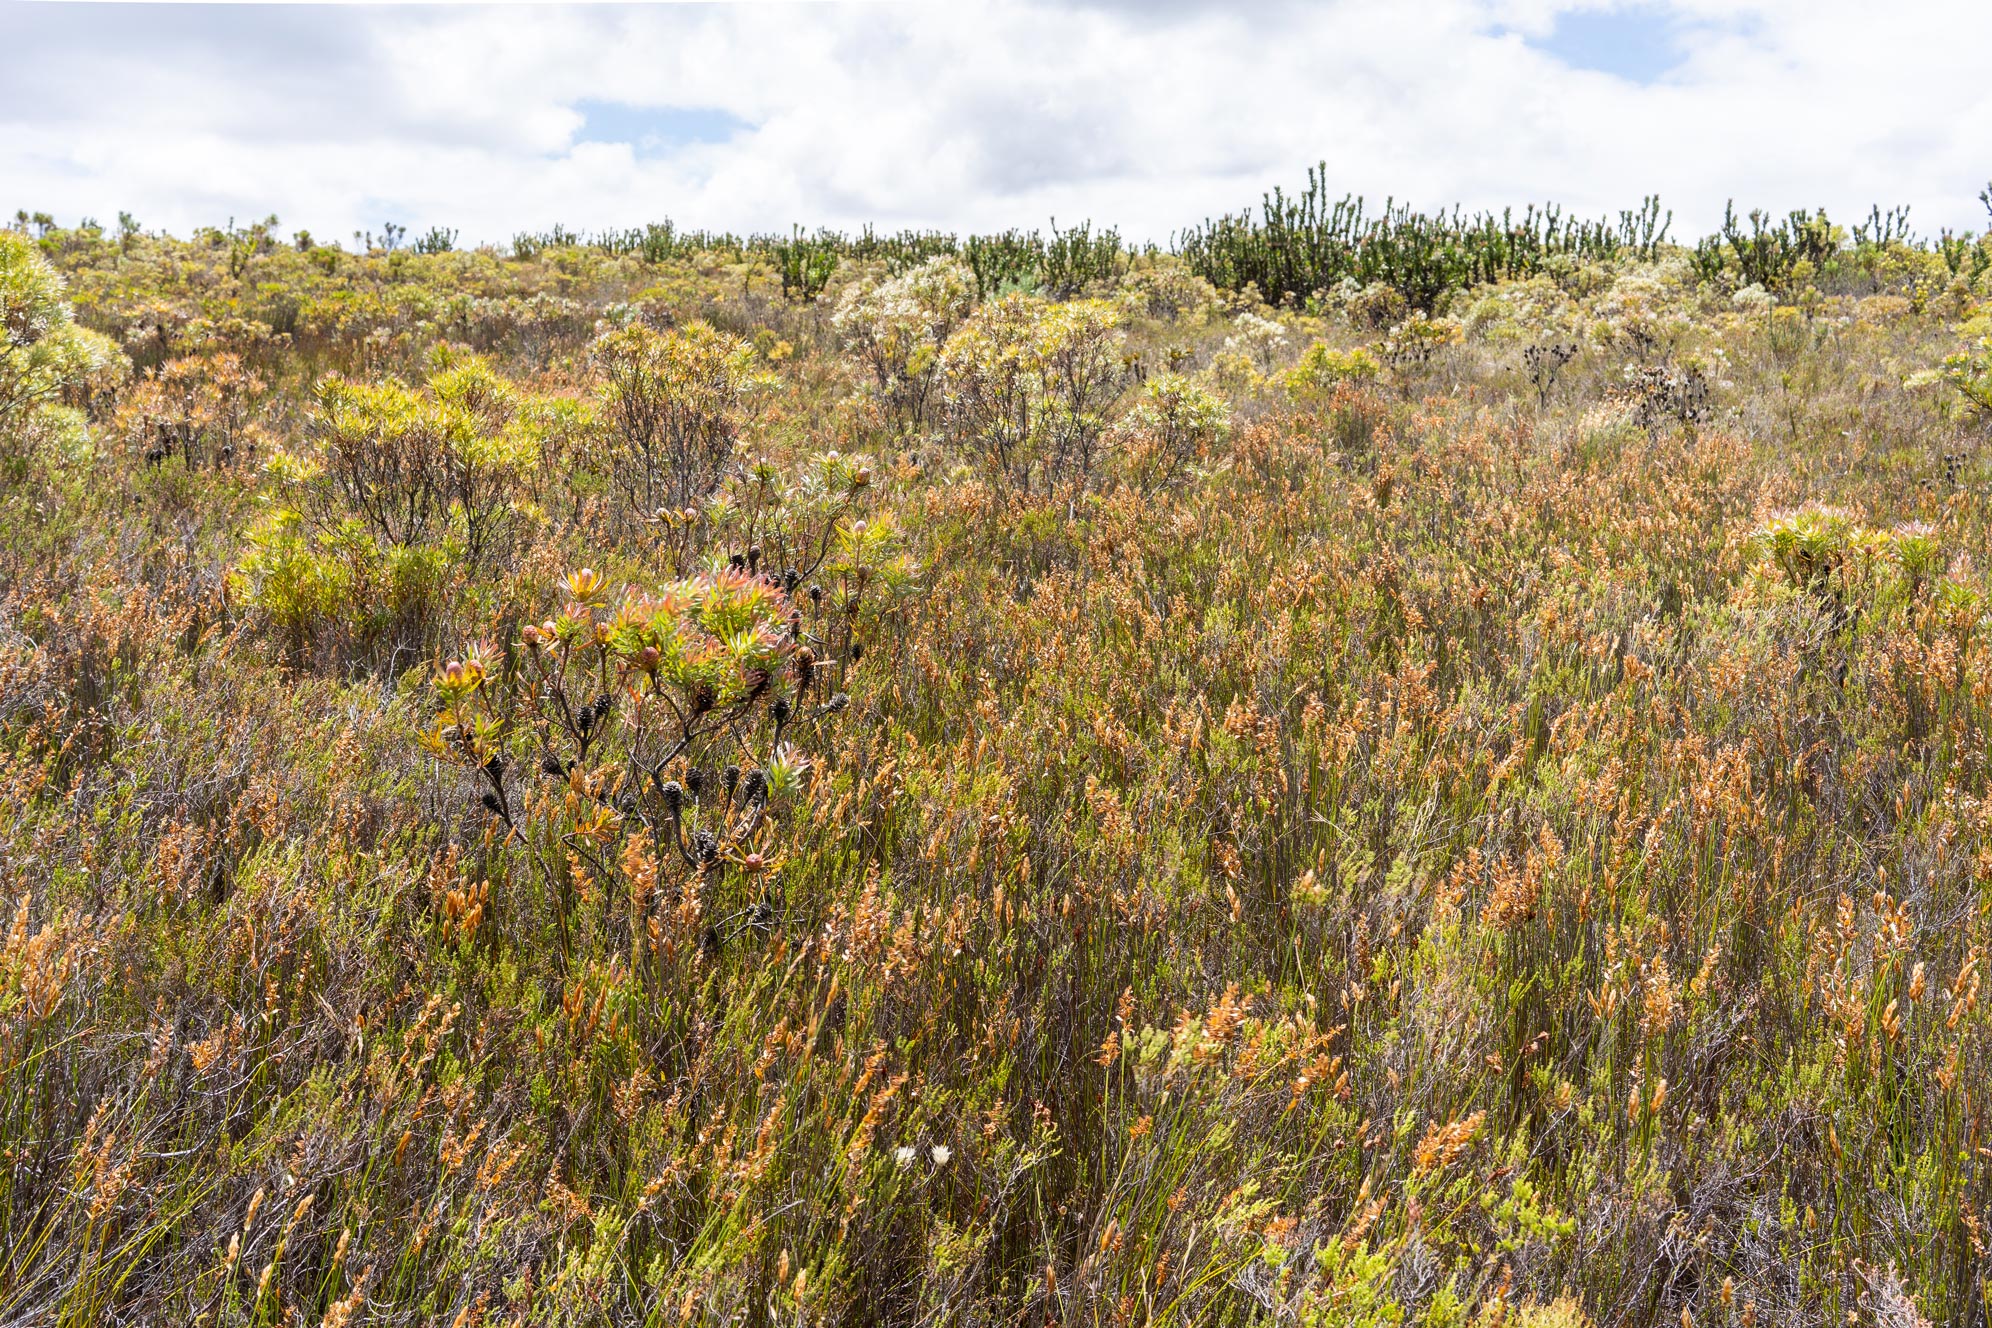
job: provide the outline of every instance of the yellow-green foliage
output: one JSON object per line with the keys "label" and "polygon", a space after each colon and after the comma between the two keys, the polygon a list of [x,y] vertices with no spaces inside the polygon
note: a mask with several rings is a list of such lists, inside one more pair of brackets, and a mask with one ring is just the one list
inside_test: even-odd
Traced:
{"label": "yellow-green foliage", "polygon": [[264,612],[296,651],[336,630],[364,644],[391,632],[400,645],[420,640],[422,620],[440,615],[452,586],[486,563],[509,564],[519,529],[534,522],[533,479],[548,457],[564,459],[560,444],[587,424],[565,401],[521,392],[486,362],[443,346],[430,355],[428,377],[420,388],[394,378],[365,383],[330,374],[313,385],[301,451],[278,451],[265,462],[267,511],[246,532],[247,551],[229,580],[242,601]]}
{"label": "yellow-green foliage", "polygon": [[1284,382],[1287,393],[1297,399],[1326,397],[1343,384],[1362,384],[1375,380],[1382,373],[1382,365],[1367,347],[1359,346],[1344,350],[1333,349],[1320,341],[1312,344],[1286,376]]}
{"label": "yellow-green foliage", "polygon": [[395,379],[366,384],[331,375],[316,384],[308,429],[318,445],[319,473],[329,487],[328,501],[358,514],[384,544],[436,543],[452,532],[460,536],[466,556],[475,561],[492,542],[518,479],[540,461],[531,419],[519,416],[514,388],[480,361],[440,355],[425,385],[419,389]]}
{"label": "yellow-green foliage", "polygon": [[444,597],[453,580],[451,555],[445,548],[427,544],[385,544],[363,519],[347,518],[329,526],[313,526],[296,508],[276,507],[244,532],[244,554],[228,579],[242,603],[262,612],[294,653],[324,642],[327,633],[347,633],[361,645],[398,629],[419,637],[422,617],[442,612]]}
{"label": "yellow-green foliage", "polygon": [[679,507],[704,498],[717,485],[733,455],[735,440],[756,390],[766,384],[754,370],[754,353],[750,343],[724,335],[706,322],[697,321],[661,333],[639,322],[604,334],[591,348],[605,379],[601,412],[607,428],[599,451],[604,471],[613,476],[626,501],[639,512],[650,513],[662,506]]}
{"label": "yellow-green foliage", "polygon": [[1992,335],[1980,338],[1968,349],[1945,358],[1942,370],[1944,380],[1976,411],[1992,415]]}
{"label": "yellow-green foliage", "polygon": [[1137,401],[1121,422],[1120,450],[1125,468],[1145,488],[1152,488],[1176,479],[1189,466],[1207,458],[1230,436],[1231,420],[1228,406],[1218,394],[1179,372],[1156,374],[1144,384]]}
{"label": "yellow-green foliage", "polygon": [[985,306],[947,341],[941,360],[944,417],[950,439],[1000,485],[1023,493],[1085,484],[1091,474],[1099,441],[1124,390],[1128,370],[1116,306],[1104,300],[1084,300],[1050,303],[1012,294]]}
{"label": "yellow-green foliage", "polygon": [[94,380],[114,379],[125,361],[107,337],[76,324],[64,299],[60,277],[24,235],[0,230],[0,461],[16,469],[39,448],[71,449],[82,440],[82,419],[69,400]]}

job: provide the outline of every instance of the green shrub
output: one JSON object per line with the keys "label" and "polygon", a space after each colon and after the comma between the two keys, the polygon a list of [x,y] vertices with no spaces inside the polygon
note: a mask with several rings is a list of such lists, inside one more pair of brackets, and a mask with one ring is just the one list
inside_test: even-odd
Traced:
{"label": "green shrub", "polygon": [[1382,365],[1367,347],[1338,350],[1315,341],[1282,380],[1286,394],[1297,401],[1309,401],[1326,397],[1345,384],[1360,385],[1370,383],[1382,374]]}
{"label": "green shrub", "polygon": [[530,870],[557,895],[556,920],[563,952],[572,944],[572,910],[578,890],[603,891],[628,907],[617,925],[638,973],[690,954],[729,879],[750,893],[741,905],[754,905],[775,856],[767,832],[809,786],[805,744],[846,702],[842,695],[826,695],[818,675],[824,663],[804,641],[803,610],[774,581],[737,567],[683,578],[651,592],[630,586],[613,598],[602,575],[586,567],[566,578],[567,604],[554,616],[526,627],[509,660],[474,653],[445,665],[434,676],[440,710],[421,740],[434,755],[459,767],[481,788],[481,805],[528,854]]}
{"label": "green shrub", "polygon": [[1945,358],[1941,371],[1943,379],[1957,394],[1969,409],[1983,416],[1992,416],[1992,336],[1979,338],[1974,345]]}
{"label": "green shrub", "polygon": [[749,342],[725,335],[706,322],[696,320],[662,333],[640,323],[608,332],[595,342],[592,354],[604,377],[600,462],[634,512],[647,515],[664,506],[678,508],[700,501],[713,491],[733,461],[736,441],[754,395],[766,382],[754,372],[754,352]]}
{"label": "green shrub", "polygon": [[316,477],[324,482],[313,503],[323,522],[348,512],[358,517],[383,545],[434,544],[453,534],[461,543],[461,554],[474,565],[509,541],[514,516],[513,499],[518,482],[539,462],[538,440],[530,417],[520,416],[518,391],[480,359],[446,353],[436,356],[426,385],[419,389],[396,379],[360,384],[332,374],[317,383],[307,432],[318,444]]}
{"label": "green shrub", "polygon": [[371,649],[379,645],[416,649],[452,630],[454,596],[477,576],[511,564],[521,533],[537,519],[526,495],[547,443],[574,421],[567,407],[519,390],[481,359],[442,349],[432,355],[429,376],[420,388],[392,378],[366,384],[329,374],[315,385],[305,431],[315,450],[272,453],[262,471],[273,487],[270,509],[246,533],[247,550],[229,578],[237,598],[262,613],[295,657],[315,647]]}
{"label": "green shrub", "polygon": [[63,296],[63,282],[32,242],[17,232],[0,230],[0,466],[16,479],[40,452],[79,442],[78,417],[62,408],[65,398],[93,379],[118,372],[123,358],[107,338],[78,326]]}
{"label": "green shrub", "polygon": [[948,343],[941,360],[944,416],[949,437],[1003,489],[1025,494],[1083,488],[1091,476],[1100,439],[1130,375],[1115,307],[1101,300],[1081,300],[1051,305],[1014,295],[984,306]]}

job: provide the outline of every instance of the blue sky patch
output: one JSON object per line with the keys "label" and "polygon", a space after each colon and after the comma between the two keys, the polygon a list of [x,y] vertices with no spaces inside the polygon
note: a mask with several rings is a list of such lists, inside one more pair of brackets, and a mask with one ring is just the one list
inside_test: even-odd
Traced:
{"label": "blue sky patch", "polygon": [[1623,9],[1570,11],[1558,14],[1552,32],[1545,38],[1528,40],[1528,44],[1573,69],[1605,73],[1642,86],[1655,83],[1685,60],[1684,26],[1678,16],[1656,6],[1641,5]]}
{"label": "blue sky patch", "polygon": [[710,107],[642,107],[616,102],[586,100],[575,102],[571,108],[585,117],[575,141],[630,144],[640,154],[664,154],[690,145],[724,143],[753,125],[726,110]]}

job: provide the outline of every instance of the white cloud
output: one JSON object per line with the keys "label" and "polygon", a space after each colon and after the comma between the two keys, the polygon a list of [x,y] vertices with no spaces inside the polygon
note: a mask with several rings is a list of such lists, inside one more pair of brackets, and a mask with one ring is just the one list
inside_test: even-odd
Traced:
{"label": "white cloud", "polygon": [[[1921,229],[1984,225],[1975,194],[1992,172],[1992,86],[1982,78],[1992,7],[1971,3],[1898,4],[1886,17],[1862,0],[1675,0],[1682,63],[1649,86],[1563,65],[1535,44],[1554,31],[1562,0],[1425,0],[1421,4],[1226,0],[572,7],[306,8],[53,5],[0,0],[0,204],[108,219],[122,208],[172,230],[277,212],[286,224],[337,236],[392,220],[490,241],[560,222],[586,231],[671,217],[682,226],[765,230],[817,224],[988,228],[1090,218],[1157,241],[1213,212],[1244,207],[1325,157],[1337,190],[1472,207],[1550,199],[1589,215],[1625,207],[1656,190],[1677,214],[1676,234],[1712,228],[1727,198],[1776,209],[1821,204],[1849,220],[1873,202],[1911,204]],[[747,126],[727,139],[660,150],[581,141],[580,102],[727,113]]]}

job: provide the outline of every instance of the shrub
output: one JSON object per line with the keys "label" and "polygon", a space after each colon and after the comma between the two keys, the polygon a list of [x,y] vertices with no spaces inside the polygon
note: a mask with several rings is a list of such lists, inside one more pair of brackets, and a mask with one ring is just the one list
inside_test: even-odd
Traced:
{"label": "shrub", "polygon": [[1384,363],[1408,382],[1414,370],[1425,368],[1449,348],[1458,345],[1465,336],[1459,321],[1450,317],[1429,317],[1423,314],[1415,314],[1395,327],[1377,349]]}
{"label": "shrub", "polygon": [[603,404],[604,439],[602,458],[606,471],[634,510],[647,516],[661,506],[682,507],[704,499],[715,488],[733,459],[736,440],[753,393],[764,384],[753,372],[753,351],[749,342],[724,335],[705,321],[695,320],[664,333],[638,323],[606,333],[594,344],[593,356],[604,377]]}
{"label": "shrub", "polygon": [[1992,336],[1980,338],[1972,347],[1949,356],[1943,361],[1941,376],[1969,409],[1981,416],[1992,417]]}
{"label": "shrub", "polygon": [[1390,200],[1381,213],[1368,214],[1362,198],[1332,198],[1325,163],[1309,171],[1306,190],[1292,196],[1278,190],[1264,198],[1259,217],[1246,213],[1212,219],[1181,234],[1178,243],[1186,262],[1216,285],[1235,289],[1252,282],[1270,299],[1307,296],[1351,279],[1360,287],[1383,283],[1395,289],[1411,309],[1429,309],[1448,292],[1494,281],[1534,275],[1555,258],[1608,259],[1622,255],[1653,259],[1671,223],[1671,212],[1663,218],[1657,198],[1647,198],[1641,208],[1594,222],[1566,217],[1556,206],[1530,207],[1522,214],[1421,213]]}
{"label": "shrub", "polygon": [[107,338],[78,326],[63,298],[63,283],[32,242],[17,232],[0,230],[0,463],[17,479],[33,456],[55,443],[79,438],[80,418],[63,408],[65,397],[80,390],[93,379],[115,373],[123,360]]}
{"label": "shrub", "polygon": [[846,660],[853,644],[885,620],[915,588],[915,569],[893,513],[876,505],[877,490],[868,457],[830,452],[806,457],[789,472],[763,458],[736,475],[689,524],[703,525],[706,536],[731,553],[711,555],[708,570],[734,569],[768,577],[799,602],[806,602],[819,624],[815,645],[830,659]]}
{"label": "shrub", "polygon": [[445,549],[428,545],[383,545],[363,521],[349,517],[328,527],[313,526],[296,508],[278,507],[254,524],[245,535],[246,550],[229,577],[234,596],[260,612],[291,658],[304,660],[317,648],[366,650],[382,642],[409,649],[447,629],[449,593],[455,581],[453,560]]}
{"label": "shrub", "polygon": [[949,342],[941,360],[948,434],[1004,489],[1024,493],[1084,487],[1091,475],[1098,445],[1110,411],[1125,390],[1130,368],[1123,356],[1118,314],[1111,305],[1094,299],[1049,304],[1014,295],[985,306]]}
{"label": "shrub", "polygon": [[1777,516],[1755,536],[1795,589],[1818,589],[1840,570],[1850,548],[1858,542],[1863,532],[1846,512],[1829,508],[1812,508]]}
{"label": "shrub", "polygon": [[774,861],[765,843],[772,819],[806,790],[810,762],[797,745],[846,704],[842,694],[825,696],[817,679],[822,662],[805,640],[804,615],[775,581],[737,567],[681,579],[652,592],[628,586],[612,602],[604,577],[585,567],[566,580],[569,601],[555,616],[526,628],[509,662],[475,652],[436,671],[438,714],[421,740],[434,755],[459,767],[481,787],[481,805],[530,856],[533,872],[557,891],[556,919],[563,952],[572,944],[572,911],[579,881],[627,904],[626,930],[632,966],[642,973],[647,953],[677,954],[680,940],[697,945],[717,890],[731,872],[757,892]]}
{"label": "shrub", "polygon": [[1739,287],[1755,286],[1777,297],[1790,295],[1835,258],[1846,238],[1845,230],[1830,223],[1824,211],[1793,210],[1785,219],[1775,221],[1763,210],[1753,210],[1748,216],[1750,231],[1746,234],[1736,217],[1733,202],[1726,206],[1722,228],[1718,233],[1699,242],[1694,252],[1698,275],[1705,281],[1731,279]]}
{"label": "shrub", "polygon": [[332,374],[317,383],[307,429],[319,444],[320,474],[326,482],[319,507],[355,514],[384,545],[437,543],[454,534],[465,559],[475,565],[511,532],[514,486],[538,459],[537,440],[528,420],[518,414],[519,392],[481,359],[444,352],[435,357],[426,386],[417,389],[395,378],[360,384]]}
{"label": "shrub", "polygon": [[431,358],[431,373],[420,388],[392,378],[366,384],[329,374],[315,385],[305,429],[316,450],[273,453],[262,470],[274,487],[271,508],[245,532],[246,551],[229,577],[235,596],[260,612],[295,658],[314,648],[416,648],[452,630],[451,590],[510,561],[533,510],[523,500],[527,477],[537,471],[544,444],[567,414],[555,401],[524,393],[478,358],[440,348]]}
{"label": "shrub", "polygon": [[1327,397],[1344,384],[1364,384],[1374,381],[1382,373],[1382,365],[1367,347],[1339,350],[1315,341],[1282,380],[1286,393],[1298,402]]}
{"label": "shrub", "polygon": [[1201,317],[1217,309],[1221,302],[1218,290],[1208,281],[1173,259],[1164,259],[1130,273],[1122,284],[1123,298],[1148,317],[1171,321],[1186,317]]}
{"label": "shrub", "polygon": [[1234,321],[1232,334],[1224,341],[1222,350],[1242,356],[1251,361],[1261,375],[1270,375],[1289,345],[1286,325],[1248,309],[1238,314]]}
{"label": "shrub", "polygon": [[1090,288],[1110,287],[1118,282],[1124,270],[1126,251],[1116,229],[1110,227],[1095,235],[1089,220],[1061,232],[1054,221],[1050,228],[1051,238],[1044,244],[1041,283],[1046,294],[1059,299],[1068,298]]}
{"label": "shrub", "polygon": [[925,426],[940,369],[941,352],[956,329],[969,316],[974,304],[974,274],[952,257],[937,257],[883,283],[857,282],[845,290],[832,321],[846,349],[868,380],[867,384],[898,431],[917,430]]}
{"label": "shrub", "polygon": [[1220,396],[1180,373],[1162,373],[1151,378],[1142,389],[1140,401],[1123,417],[1116,429],[1124,436],[1120,448],[1133,481],[1147,492],[1174,482],[1190,464],[1204,457],[1230,434],[1230,411]]}
{"label": "shrub", "polygon": [[776,242],[773,247],[773,254],[784,297],[812,303],[822,292],[835,272],[839,259],[837,238],[825,235],[807,238],[797,226],[789,239]]}
{"label": "shrub", "polygon": [[222,351],[174,358],[140,380],[119,402],[118,423],[132,450],[152,464],[177,454],[190,470],[252,457],[256,444],[255,414],[266,385],[235,353]]}
{"label": "shrub", "polygon": [[1395,287],[1381,283],[1372,283],[1349,296],[1346,306],[1346,313],[1351,326],[1361,331],[1380,331],[1390,328],[1403,320],[1409,311],[1405,298]]}
{"label": "shrub", "polygon": [[1669,421],[1680,427],[1688,437],[1694,438],[1714,414],[1710,381],[1697,363],[1690,359],[1677,366],[1650,365],[1628,370],[1618,396],[1629,407],[1633,421],[1655,438]]}

